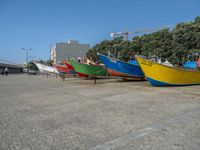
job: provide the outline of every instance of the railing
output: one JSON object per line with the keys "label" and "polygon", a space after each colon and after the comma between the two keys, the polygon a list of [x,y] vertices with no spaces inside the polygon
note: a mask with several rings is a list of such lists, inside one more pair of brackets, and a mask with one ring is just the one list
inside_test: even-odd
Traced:
{"label": "railing", "polygon": [[3,58],[0,58],[0,64],[11,65],[15,66],[22,67],[22,65],[11,61],[7,60]]}

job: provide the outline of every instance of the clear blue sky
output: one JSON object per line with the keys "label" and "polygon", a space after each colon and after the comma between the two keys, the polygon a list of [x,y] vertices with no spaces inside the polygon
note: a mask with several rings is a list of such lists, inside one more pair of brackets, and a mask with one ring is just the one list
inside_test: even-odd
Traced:
{"label": "clear blue sky", "polygon": [[180,22],[186,22],[194,20],[195,17],[200,15],[200,0],[0,0],[0,58],[4,58],[20,63],[25,62],[25,51],[22,51],[21,48],[33,48],[33,51],[30,52],[30,56],[36,56],[43,59],[48,59],[49,55],[50,43],[61,42],[71,39],[79,40],[82,43],[87,43],[93,45],[105,39],[110,39],[110,32],[124,31],[126,29],[130,31],[141,29],[157,28],[169,25],[174,25]]}

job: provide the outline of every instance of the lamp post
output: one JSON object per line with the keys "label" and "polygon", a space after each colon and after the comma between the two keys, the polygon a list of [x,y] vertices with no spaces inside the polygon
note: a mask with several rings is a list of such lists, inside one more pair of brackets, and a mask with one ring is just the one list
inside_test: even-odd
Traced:
{"label": "lamp post", "polygon": [[31,49],[32,51],[32,48],[23,48],[21,49],[26,51],[26,65],[28,65],[28,57],[29,57],[28,53]]}

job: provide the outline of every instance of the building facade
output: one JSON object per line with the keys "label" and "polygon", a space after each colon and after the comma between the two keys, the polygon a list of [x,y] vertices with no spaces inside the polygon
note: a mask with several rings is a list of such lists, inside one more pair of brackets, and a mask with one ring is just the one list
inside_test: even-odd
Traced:
{"label": "building facade", "polygon": [[54,62],[54,63],[58,63],[65,59],[69,57],[69,58],[73,58],[84,57],[86,56],[86,52],[90,49],[90,45],[88,44],[81,44],[77,41],[73,40],[70,40],[65,43],[66,42],[55,43],[51,51],[51,60],[55,61]]}

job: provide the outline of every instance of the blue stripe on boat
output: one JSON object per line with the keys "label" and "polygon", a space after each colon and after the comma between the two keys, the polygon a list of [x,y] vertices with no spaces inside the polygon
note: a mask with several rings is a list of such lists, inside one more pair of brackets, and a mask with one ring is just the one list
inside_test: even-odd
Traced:
{"label": "blue stripe on boat", "polygon": [[121,61],[117,59],[111,58],[101,54],[98,54],[100,60],[104,63],[105,67],[121,73],[126,74],[130,76],[136,77],[140,77],[144,78],[144,75],[139,65],[129,63]]}
{"label": "blue stripe on boat", "polygon": [[156,87],[161,86],[184,86],[195,85],[199,85],[200,83],[194,84],[173,84],[159,81],[155,80],[151,78],[146,77],[148,78],[147,79],[150,83],[151,85]]}

